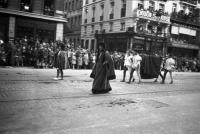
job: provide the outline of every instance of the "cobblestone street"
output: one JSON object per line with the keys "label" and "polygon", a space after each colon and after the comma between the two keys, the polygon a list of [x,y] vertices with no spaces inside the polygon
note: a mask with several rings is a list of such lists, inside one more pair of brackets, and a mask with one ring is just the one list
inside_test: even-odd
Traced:
{"label": "cobblestone street", "polygon": [[120,82],[122,75],[122,71],[116,71],[117,79],[110,82],[113,90],[109,94],[97,95],[92,95],[91,93],[92,79],[89,77],[91,70],[64,70],[64,80],[54,80],[56,69],[12,68],[8,67],[0,68],[0,134],[129,134],[199,134],[200,132],[200,87],[200,73],[186,73],[174,72],[174,84],[169,84],[169,76],[167,76],[166,84],[154,83],[153,80],[142,80],[142,84],[137,84],[137,78],[135,83],[128,84]]}

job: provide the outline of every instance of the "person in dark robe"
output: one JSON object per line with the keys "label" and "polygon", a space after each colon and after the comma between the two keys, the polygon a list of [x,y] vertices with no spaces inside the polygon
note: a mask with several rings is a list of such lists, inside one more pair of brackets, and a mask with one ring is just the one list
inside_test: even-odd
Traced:
{"label": "person in dark robe", "polygon": [[110,55],[109,52],[105,51],[105,44],[103,43],[99,43],[98,45],[99,47],[97,55],[96,63],[93,68],[92,72],[90,76],[91,78],[95,78],[94,79],[92,87],[92,93],[95,94],[107,93],[112,90],[111,86],[110,85],[109,80],[112,80],[116,78],[115,72],[114,69],[114,65],[113,60]]}

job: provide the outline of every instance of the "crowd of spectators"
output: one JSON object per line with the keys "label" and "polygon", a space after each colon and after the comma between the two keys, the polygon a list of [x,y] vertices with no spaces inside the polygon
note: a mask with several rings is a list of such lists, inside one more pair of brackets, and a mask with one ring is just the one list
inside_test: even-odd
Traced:
{"label": "crowd of spectators", "polygon": [[[29,39],[29,40],[25,38],[26,39],[20,39],[10,42],[7,44],[1,42],[0,49],[0,65],[21,66],[32,66],[36,68],[53,68],[55,60],[56,54],[59,50],[59,44],[63,43],[61,42],[52,42],[34,41],[33,39]],[[68,57],[69,65],[71,69],[92,69],[93,65],[95,64],[96,58],[96,52],[92,50],[88,50],[80,47],[75,48],[68,43],[64,43],[66,47],[65,47],[68,52]],[[177,57],[173,56],[176,61],[176,67],[177,71],[181,71],[188,72],[186,71],[196,72],[200,72],[200,60],[196,58],[181,57]],[[124,65],[124,61],[125,53],[115,51],[110,53],[114,61],[115,69],[122,70]]]}

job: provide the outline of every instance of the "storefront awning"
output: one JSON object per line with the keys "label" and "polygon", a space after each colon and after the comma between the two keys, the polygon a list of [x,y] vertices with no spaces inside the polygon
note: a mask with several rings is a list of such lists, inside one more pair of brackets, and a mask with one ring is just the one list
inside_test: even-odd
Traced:
{"label": "storefront awning", "polygon": [[199,46],[191,44],[185,44],[187,43],[182,44],[174,42],[173,41],[171,45],[173,45],[170,47],[184,48],[188,49],[199,50],[200,48]]}

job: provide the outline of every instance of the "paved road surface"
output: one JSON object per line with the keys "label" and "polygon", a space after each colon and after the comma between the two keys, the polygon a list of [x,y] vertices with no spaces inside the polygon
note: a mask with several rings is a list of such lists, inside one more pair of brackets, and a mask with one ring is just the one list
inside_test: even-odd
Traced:
{"label": "paved road surface", "polygon": [[169,84],[169,79],[167,76],[167,84],[153,83],[153,80],[143,80],[142,84],[133,83],[131,84],[121,83],[122,73],[121,71],[116,71],[117,79],[112,81],[111,84],[113,91],[108,94],[100,95],[92,95],[90,91],[92,83],[92,79],[89,78],[90,70],[64,70],[65,76],[63,81],[57,81],[53,80],[56,72],[54,69],[42,69],[20,68],[14,68],[9,67],[5,68],[0,68],[0,134],[200,134],[200,73],[174,73],[174,84]]}

